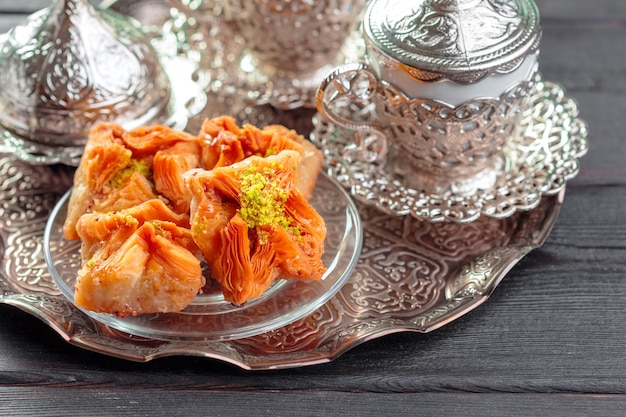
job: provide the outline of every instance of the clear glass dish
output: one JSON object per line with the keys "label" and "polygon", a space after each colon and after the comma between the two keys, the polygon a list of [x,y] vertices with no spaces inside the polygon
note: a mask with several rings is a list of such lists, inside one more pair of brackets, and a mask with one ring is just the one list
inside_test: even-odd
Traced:
{"label": "clear glass dish", "polygon": [[[325,175],[320,175],[311,202],[326,221],[327,233],[323,258],[327,271],[320,281],[295,279],[278,281],[263,295],[240,306],[235,306],[224,300],[217,283],[213,291],[200,295],[185,309],[179,313],[151,314],[120,318],[115,315],[98,313],[83,310],[85,314],[112,328],[137,336],[161,340],[231,340],[245,338],[281,328],[310,314],[320,307],[337,293],[350,276],[359,258],[363,238],[360,216],[354,203],[341,186]],[[44,232],[44,256],[52,278],[64,296],[73,303],[75,282],[80,265],[80,242],[66,240],[62,233],[62,226],[65,219],[69,194],[69,190],[59,201],[52,211]]]}

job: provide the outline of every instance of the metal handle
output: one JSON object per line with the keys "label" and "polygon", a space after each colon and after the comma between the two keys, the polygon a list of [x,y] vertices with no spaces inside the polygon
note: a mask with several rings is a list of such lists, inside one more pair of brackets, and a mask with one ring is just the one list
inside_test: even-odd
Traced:
{"label": "metal handle", "polygon": [[344,128],[355,131],[355,146],[351,147],[350,154],[357,150],[358,159],[369,162],[381,161],[387,154],[387,139],[382,126],[377,123],[362,119],[358,119],[357,115],[362,114],[356,110],[375,105],[374,98],[377,93],[379,82],[377,77],[365,63],[348,63],[335,68],[322,82],[316,94],[316,106],[322,117],[331,123]]}
{"label": "metal handle", "polygon": [[372,103],[378,87],[378,78],[365,63],[348,63],[335,68],[322,82],[316,94],[316,106],[322,117],[339,126],[356,131],[383,130],[378,124],[354,119],[341,114],[341,109],[347,110],[351,117],[355,113],[349,113],[350,105],[361,106]]}

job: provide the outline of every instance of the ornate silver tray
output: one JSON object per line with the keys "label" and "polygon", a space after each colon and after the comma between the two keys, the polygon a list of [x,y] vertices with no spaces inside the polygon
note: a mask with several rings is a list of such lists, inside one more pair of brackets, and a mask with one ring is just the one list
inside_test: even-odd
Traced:
{"label": "ornate silver tray", "polygon": [[302,366],[330,361],[357,345],[371,339],[395,332],[429,332],[446,324],[484,302],[509,270],[529,251],[543,244],[553,225],[561,206],[564,190],[553,196],[546,196],[534,210],[517,213],[505,219],[482,217],[471,223],[426,223],[408,216],[390,216],[371,206],[359,205],[364,234],[361,256],[352,275],[338,293],[328,302],[308,316],[281,328],[252,337],[228,341],[165,341],[133,336],[106,326],[76,309],[57,289],[45,263],[43,241],[44,229],[50,213],[61,196],[72,183],[73,168],[57,165],[30,165],[11,155],[1,154],[0,162],[0,302],[14,306],[42,320],[66,340],[74,345],[108,355],[135,361],[147,361],[164,356],[193,355],[225,361],[246,369],[270,369]]}
{"label": "ornate silver tray", "polygon": [[[294,367],[328,362],[365,341],[396,332],[430,332],[469,312],[485,301],[512,267],[526,254],[544,243],[559,213],[565,190],[564,184],[549,195],[538,196],[534,208],[500,219],[482,216],[470,223],[449,222],[433,223],[407,216],[390,215],[369,204],[357,203],[363,226],[363,242],[361,255],[348,281],[334,297],[309,315],[281,328],[250,337],[227,341],[195,340],[168,341],[134,336],[107,326],[83,313],[64,297],[55,285],[44,258],[44,230],[51,212],[60,198],[72,184],[73,167],[54,164],[28,164],[9,149],[0,146],[0,167],[0,303],[14,306],[40,319],[71,344],[96,352],[133,361],[146,362],[160,357],[181,355],[205,357],[227,362],[245,369],[270,369]],[[307,109],[298,109],[306,115],[263,107],[243,115],[249,119],[307,126],[311,119]],[[180,45],[157,33],[158,47],[171,52]],[[122,9],[132,3],[127,1],[113,2],[108,6]],[[538,132],[548,132],[546,125],[537,125]]]}

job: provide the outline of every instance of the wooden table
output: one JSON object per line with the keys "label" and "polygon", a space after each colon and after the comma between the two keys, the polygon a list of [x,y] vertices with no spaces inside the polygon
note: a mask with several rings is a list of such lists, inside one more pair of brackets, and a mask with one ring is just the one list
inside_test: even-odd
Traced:
{"label": "wooden table", "polygon": [[[511,271],[485,304],[438,330],[428,334],[400,333],[366,342],[327,364],[277,371],[246,371],[221,362],[195,357],[169,357],[145,363],[130,362],[74,347],[37,319],[9,306],[0,305],[0,413],[4,415],[42,416],[63,415],[325,415],[464,415],[468,416],[591,415],[625,415],[626,404],[626,155],[626,3],[614,0],[536,0],[542,15],[543,36],[540,63],[544,79],[558,82],[580,103],[581,117],[589,123],[589,150],[578,177],[569,183],[561,213],[545,246],[530,253]],[[21,22],[25,15],[50,3],[43,0],[0,1],[0,33]]]}

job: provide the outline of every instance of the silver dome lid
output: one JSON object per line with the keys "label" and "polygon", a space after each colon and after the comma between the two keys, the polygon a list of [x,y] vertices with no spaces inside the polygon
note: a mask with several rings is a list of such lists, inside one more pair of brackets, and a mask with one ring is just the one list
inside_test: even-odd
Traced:
{"label": "silver dome lid", "polygon": [[149,123],[167,113],[170,96],[170,83],[162,68],[155,52],[136,23],[120,15],[94,8],[87,0],[57,0],[45,9],[31,16],[26,23],[11,29],[0,46],[0,123],[8,130],[31,141],[51,145],[83,145],[91,126],[100,121],[116,122],[130,128]]}
{"label": "silver dome lid", "polygon": [[528,54],[537,51],[541,34],[538,9],[532,0],[371,0],[363,21],[366,41],[372,58],[384,62],[388,67],[394,64],[419,81],[434,81],[444,78],[461,83],[472,83],[494,73],[509,73],[516,69]]}

